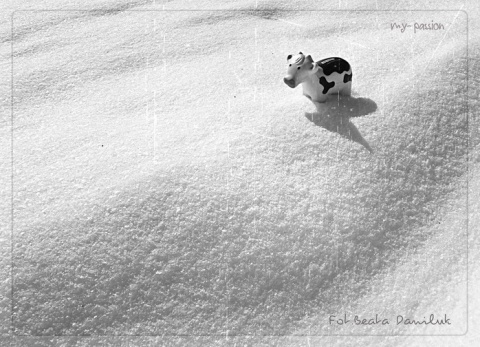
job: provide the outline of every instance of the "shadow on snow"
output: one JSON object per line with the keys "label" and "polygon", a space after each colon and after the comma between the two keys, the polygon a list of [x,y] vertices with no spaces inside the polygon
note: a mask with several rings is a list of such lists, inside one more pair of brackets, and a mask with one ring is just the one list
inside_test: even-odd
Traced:
{"label": "shadow on snow", "polygon": [[334,95],[324,103],[320,103],[312,101],[315,105],[318,112],[309,113],[305,113],[306,118],[311,121],[316,125],[321,127],[329,131],[334,132],[347,139],[358,143],[365,147],[370,153],[374,152],[366,140],[362,136],[358,129],[350,120],[350,118],[363,116],[372,113],[377,109],[377,105],[373,100],[366,98],[357,98],[349,96],[344,96]]}

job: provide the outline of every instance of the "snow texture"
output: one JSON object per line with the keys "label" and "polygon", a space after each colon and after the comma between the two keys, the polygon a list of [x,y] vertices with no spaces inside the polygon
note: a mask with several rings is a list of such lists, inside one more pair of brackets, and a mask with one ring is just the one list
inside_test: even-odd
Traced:
{"label": "snow texture", "polygon": [[[478,283],[478,268],[466,264],[478,260],[478,160],[478,26],[478,11],[472,4],[439,2],[422,12],[409,2],[310,3],[271,1],[221,2],[104,1],[93,4],[53,0],[4,6],[8,13],[1,25],[2,120],[2,207],[0,315],[4,342],[14,345],[156,345],[175,346],[272,345],[299,346],[322,345],[472,345],[479,332],[467,314],[467,306],[479,308],[477,295],[467,299],[467,272],[472,283]],[[353,97],[332,96],[325,104],[315,104],[283,83],[287,55],[301,51],[317,60],[338,55],[353,66]],[[451,317],[451,326],[396,325],[396,315],[420,319],[431,314]],[[329,316],[389,317],[390,325],[329,324]],[[444,25],[442,30],[421,30],[413,25],[434,22]],[[412,24],[403,31],[392,23]],[[457,336],[438,339],[439,334]],[[472,249],[467,259],[467,241]]]}

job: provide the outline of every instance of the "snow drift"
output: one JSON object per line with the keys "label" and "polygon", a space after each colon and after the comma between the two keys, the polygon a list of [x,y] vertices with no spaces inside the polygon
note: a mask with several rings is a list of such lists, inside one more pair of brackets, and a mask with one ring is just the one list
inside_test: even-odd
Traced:
{"label": "snow drift", "polygon": [[[439,222],[442,203],[458,188],[458,179],[465,174],[468,144],[466,22],[463,12],[306,12],[284,11],[273,3],[263,11],[251,7],[238,11],[129,11],[113,6],[111,11],[19,12],[14,14],[13,57],[14,215],[13,250],[13,321],[20,334],[262,335],[292,334],[305,319],[321,312],[336,312],[345,298],[360,298],[375,276],[390,269],[402,255],[419,247],[432,236],[427,227]],[[352,63],[354,99],[333,104],[322,114],[298,91],[284,87],[285,56],[300,49],[314,57],[341,56]],[[390,28],[392,21],[426,21],[433,17],[447,26],[444,32],[401,33]],[[344,131],[336,125],[347,112]],[[329,333],[323,321],[318,333]],[[466,230],[459,228],[457,237],[466,237]],[[465,328],[462,323],[452,328],[455,333]]]}

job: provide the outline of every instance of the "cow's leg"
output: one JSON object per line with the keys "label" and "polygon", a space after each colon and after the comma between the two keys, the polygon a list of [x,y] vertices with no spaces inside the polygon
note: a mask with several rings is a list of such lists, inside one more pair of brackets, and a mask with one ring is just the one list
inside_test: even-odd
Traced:
{"label": "cow's leg", "polygon": [[340,90],[339,94],[346,96],[350,96],[351,94],[351,87],[352,83],[350,82],[349,82],[344,85],[344,87]]}

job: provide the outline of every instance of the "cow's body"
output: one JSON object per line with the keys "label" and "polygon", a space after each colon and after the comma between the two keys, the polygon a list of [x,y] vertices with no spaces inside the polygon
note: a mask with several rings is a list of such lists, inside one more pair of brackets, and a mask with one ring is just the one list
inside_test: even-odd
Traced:
{"label": "cow's body", "polygon": [[351,95],[352,71],[348,62],[341,58],[335,57],[323,59],[314,63],[310,55],[304,56],[301,52],[293,57],[290,54],[287,58],[289,65],[284,81],[289,87],[294,88],[299,84],[302,84],[303,90],[303,94],[314,102],[322,103],[326,101],[328,95],[334,94]]}

